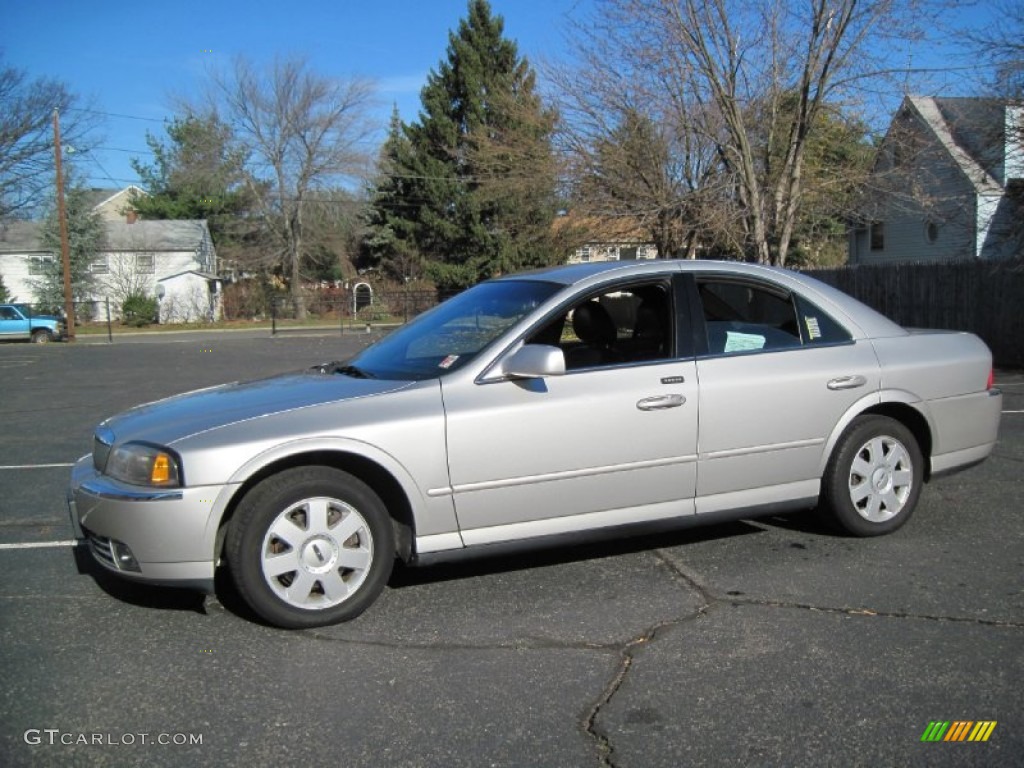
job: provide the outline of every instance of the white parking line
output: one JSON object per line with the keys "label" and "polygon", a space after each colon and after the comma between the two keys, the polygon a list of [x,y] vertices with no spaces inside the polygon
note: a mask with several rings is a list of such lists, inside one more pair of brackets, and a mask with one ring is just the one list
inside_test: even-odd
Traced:
{"label": "white parking line", "polygon": [[1001,412],[1004,414],[1017,414],[1024,413],[1024,410],[1005,410]]}
{"label": "white parking line", "polygon": [[0,465],[0,470],[36,469],[49,468],[64,468],[73,467],[75,463],[51,463],[47,464],[37,464],[15,465]]}
{"label": "white parking line", "polygon": [[0,550],[32,549],[43,548],[68,547],[73,547],[78,543],[74,540],[68,540],[64,541],[35,542],[23,543],[8,543],[0,544]]}

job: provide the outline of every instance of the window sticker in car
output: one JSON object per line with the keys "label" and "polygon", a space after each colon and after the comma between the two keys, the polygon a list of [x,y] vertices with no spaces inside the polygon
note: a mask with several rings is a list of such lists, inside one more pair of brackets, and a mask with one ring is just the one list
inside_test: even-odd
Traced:
{"label": "window sticker in car", "polygon": [[724,352],[731,352],[755,350],[759,350],[764,348],[766,341],[766,337],[760,335],[744,333],[732,331],[728,331],[726,335],[726,340]]}
{"label": "window sticker in car", "polygon": [[438,367],[443,369],[447,369],[451,367],[458,359],[460,355],[448,355],[440,362]]}
{"label": "window sticker in car", "polygon": [[811,316],[805,316],[804,318],[810,340],[819,339],[822,335],[817,317]]}

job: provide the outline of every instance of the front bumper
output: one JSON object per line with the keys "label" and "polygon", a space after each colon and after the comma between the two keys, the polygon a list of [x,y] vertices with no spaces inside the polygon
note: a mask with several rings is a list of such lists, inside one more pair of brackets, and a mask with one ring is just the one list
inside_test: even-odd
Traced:
{"label": "front bumper", "polygon": [[148,489],[124,484],[96,472],[89,455],[79,460],[72,470],[71,485],[68,492],[68,508],[74,533],[79,542],[87,546],[95,561],[106,570],[130,579],[172,586],[197,588],[212,592],[215,566],[215,546],[219,514],[214,514],[219,499],[230,496],[232,486],[207,486],[198,488]]}

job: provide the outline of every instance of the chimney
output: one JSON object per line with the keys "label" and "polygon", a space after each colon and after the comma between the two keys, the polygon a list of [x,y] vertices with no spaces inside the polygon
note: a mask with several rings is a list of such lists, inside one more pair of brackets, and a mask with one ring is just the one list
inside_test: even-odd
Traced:
{"label": "chimney", "polygon": [[137,212],[133,209],[128,209],[125,211],[126,223],[128,224],[132,224],[136,223],[138,216]]}
{"label": "chimney", "polygon": [[1005,178],[1007,182],[1011,180],[1024,180],[1024,105],[1006,105],[1005,114],[1005,136],[1004,141],[1005,151],[1004,160]]}

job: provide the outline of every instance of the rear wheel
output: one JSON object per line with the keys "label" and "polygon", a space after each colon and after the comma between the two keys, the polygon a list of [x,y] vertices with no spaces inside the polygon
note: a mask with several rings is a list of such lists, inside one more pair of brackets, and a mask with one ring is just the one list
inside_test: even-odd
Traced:
{"label": "rear wheel", "polygon": [[923,481],[923,458],[916,439],[902,423],[888,417],[877,415],[865,415],[854,420],[840,439],[827,466],[822,482],[821,508],[843,532],[858,536],[872,536],[886,534],[902,526],[910,517],[917,503]]}
{"label": "rear wheel", "polygon": [[245,494],[229,527],[226,543],[227,558],[234,583],[248,605],[266,621],[284,628],[305,628],[332,624],[352,619],[370,606],[379,595],[391,574],[394,557],[393,529],[386,508],[374,492],[358,478],[331,467],[314,466],[293,468],[267,478]]}
{"label": "rear wheel", "polygon": [[34,343],[48,343],[53,340],[51,332],[45,329],[37,329],[32,332],[30,339]]}

